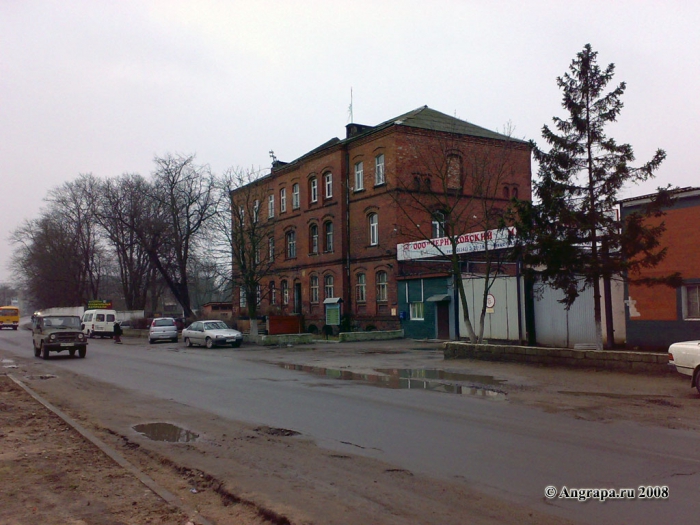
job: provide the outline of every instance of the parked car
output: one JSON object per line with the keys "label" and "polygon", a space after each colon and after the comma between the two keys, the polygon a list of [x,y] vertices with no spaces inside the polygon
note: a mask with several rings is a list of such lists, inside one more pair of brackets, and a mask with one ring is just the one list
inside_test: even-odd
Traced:
{"label": "parked car", "polygon": [[700,341],[689,341],[675,343],[669,346],[669,366],[680,373],[691,377],[691,387],[695,387],[700,394]]}
{"label": "parked car", "polygon": [[233,347],[241,347],[243,337],[240,331],[229,328],[223,321],[213,320],[207,321],[198,321],[194,322],[188,327],[183,330],[182,335],[185,344],[189,347],[195,344],[209,348],[216,346],[230,345]]}
{"label": "parked car", "polygon": [[178,339],[178,331],[175,319],[173,318],[155,318],[151,323],[149,330],[149,343],[152,344],[157,340],[166,339],[176,343]]}
{"label": "parked car", "polygon": [[35,358],[40,356],[44,359],[49,359],[49,352],[60,352],[67,350],[72,358],[78,350],[79,358],[86,357],[87,339],[81,329],[81,318],[77,316],[65,315],[35,315],[32,324],[32,339]]}

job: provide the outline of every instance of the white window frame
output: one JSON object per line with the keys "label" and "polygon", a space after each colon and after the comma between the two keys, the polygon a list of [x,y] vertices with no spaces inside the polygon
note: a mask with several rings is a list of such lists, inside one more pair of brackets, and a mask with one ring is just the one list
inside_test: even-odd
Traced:
{"label": "white window frame", "polygon": [[329,274],[329,275],[324,276],[324,298],[331,298],[335,297],[334,294],[334,276]]}
{"label": "white window frame", "polygon": [[297,210],[300,206],[300,192],[299,185],[300,184],[296,183],[292,185],[292,208]]}
{"label": "white window frame", "polygon": [[275,201],[274,203],[275,198],[274,194],[272,194],[268,196],[268,218],[273,218],[275,215]]}
{"label": "white window frame", "polygon": [[695,283],[691,284],[689,283],[682,286],[682,295],[683,317],[684,320],[695,321],[700,321],[700,283]]}
{"label": "white window frame", "polygon": [[327,171],[324,175],[325,198],[328,199],[332,198],[333,194],[332,181],[332,173]]}
{"label": "white window frame", "polygon": [[431,223],[431,239],[440,238],[445,237],[445,214],[439,211],[434,213]]}
{"label": "white window frame", "polygon": [[258,223],[259,218],[260,202],[257,198],[254,202],[253,213],[253,223]]}
{"label": "white window frame", "polygon": [[383,153],[375,156],[375,186],[385,184],[386,180],[385,171],[385,157]]}
{"label": "white window frame", "polygon": [[368,216],[369,228],[369,238],[371,246],[375,246],[379,244],[378,235],[379,235],[378,226],[378,213],[372,213]]}
{"label": "white window frame", "polygon": [[366,303],[366,273],[358,273],[356,279],[357,280],[356,285],[356,301],[359,303]]}
{"label": "white window frame", "polygon": [[296,232],[293,230],[286,232],[286,253],[287,259],[292,259],[296,258]]}
{"label": "white window frame", "polygon": [[270,262],[274,261],[275,249],[274,237],[269,237],[268,240],[268,257]]}
{"label": "white window frame", "polygon": [[282,280],[281,282],[282,298],[282,304],[286,305],[289,304],[289,289],[287,280]]}
{"label": "white window frame", "polygon": [[239,296],[239,304],[240,308],[244,308],[247,306],[246,293],[245,289],[244,287],[240,287]]}
{"label": "white window frame", "polygon": [[354,191],[360,191],[364,189],[364,180],[363,165],[363,161],[358,161],[360,162],[355,163],[354,167],[355,177],[355,186]]}
{"label": "white window frame", "polygon": [[319,280],[318,275],[312,275],[310,278],[310,303],[319,303]]}
{"label": "white window frame", "polygon": [[315,204],[318,200],[318,181],[316,177],[313,177],[310,181],[310,201]]}
{"label": "white window frame", "polygon": [[[377,294],[376,298],[377,302],[388,302],[388,276],[387,272],[383,271],[378,271],[375,275]],[[381,274],[387,279],[383,282],[378,281]]]}
{"label": "white window frame", "polygon": [[310,246],[312,254],[319,254],[319,232],[317,223],[310,226],[310,233],[309,231],[310,236],[311,246]]}
{"label": "white window frame", "polygon": [[410,320],[420,320],[420,321],[424,320],[424,303],[420,301],[410,302]]}
{"label": "white window frame", "polygon": [[287,211],[286,200],[286,188],[282,188],[281,190],[280,188],[280,213],[283,213]]}
{"label": "white window frame", "polygon": [[328,221],[324,223],[324,243],[325,241],[324,250],[325,252],[329,253],[334,251],[334,227],[332,221]]}

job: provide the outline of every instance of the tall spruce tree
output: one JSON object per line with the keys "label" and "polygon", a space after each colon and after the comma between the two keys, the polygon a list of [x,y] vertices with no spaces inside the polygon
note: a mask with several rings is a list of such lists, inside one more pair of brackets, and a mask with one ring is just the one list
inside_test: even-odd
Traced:
{"label": "tall spruce tree", "polygon": [[[563,302],[568,309],[584,289],[593,288],[595,309],[596,347],[603,349],[601,310],[601,281],[609,283],[612,278],[633,277],[635,270],[655,266],[665,257],[665,249],[659,246],[659,238],[664,230],[663,223],[654,225],[647,221],[649,217],[662,215],[662,208],[670,203],[669,192],[661,189],[644,211],[628,217],[623,224],[615,212],[621,189],[628,183],[636,183],[650,179],[667,154],[659,149],[650,161],[635,169],[629,165],[635,159],[630,144],[618,144],[604,133],[606,125],[616,120],[623,106],[621,99],[626,87],[624,81],[608,93],[603,93],[614,74],[614,63],[603,70],[597,65],[597,54],[588,43],[572,62],[567,73],[556,80],[563,93],[562,106],[570,113],[566,119],[553,117],[555,130],[544,124],[541,135],[551,148],[546,152],[532,142],[533,155],[539,164],[539,176],[534,185],[535,201],[519,203],[517,224],[520,240],[520,253],[525,263],[540,268],[542,280],[565,292]],[[678,275],[660,278],[655,281],[676,284]]]}

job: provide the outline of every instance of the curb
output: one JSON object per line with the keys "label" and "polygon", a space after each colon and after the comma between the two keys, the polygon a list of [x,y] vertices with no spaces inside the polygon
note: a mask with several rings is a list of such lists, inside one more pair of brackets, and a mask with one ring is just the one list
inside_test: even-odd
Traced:
{"label": "curb", "polygon": [[115,450],[100,440],[76,421],[59,409],[41,397],[22,381],[11,374],[7,374],[8,377],[46,408],[55,414],[114,461],[123,468],[133,475],[142,483],[167,503],[176,507],[189,516],[192,521],[200,525],[215,525],[198,514],[196,510],[181,502],[178,497],[159,485],[151,478],[141,471]]}

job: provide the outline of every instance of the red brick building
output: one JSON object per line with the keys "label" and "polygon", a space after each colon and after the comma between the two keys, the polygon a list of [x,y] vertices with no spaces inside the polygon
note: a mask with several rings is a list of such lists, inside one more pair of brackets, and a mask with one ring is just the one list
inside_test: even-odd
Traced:
{"label": "red brick building", "polygon": [[[700,249],[700,188],[694,187],[676,190],[672,193],[675,200],[672,206],[664,210],[667,215],[649,220],[655,224],[664,222],[666,229],[660,240],[660,246],[667,249],[666,258],[655,268],[642,270],[637,277],[658,277],[680,272],[684,282],[683,286],[675,289],[663,285],[650,287],[642,285],[626,284],[626,324],[627,346],[650,349],[664,349],[674,342],[700,339]],[[623,218],[644,206],[653,195],[646,195],[621,201],[621,213]]]}
{"label": "red brick building", "polygon": [[[302,314],[307,328],[314,324],[319,330],[325,323],[324,299],[342,299],[342,313],[349,316],[350,325],[360,328],[394,329],[400,327],[398,307],[398,280],[409,277],[395,255],[398,243],[433,237],[430,224],[435,220],[426,212],[423,218],[408,215],[398,206],[397,193],[410,192],[415,183],[417,191],[438,191],[436,187],[430,189],[431,168],[418,161],[430,155],[447,163],[450,174],[449,192],[473,192],[468,157],[500,148],[508,141],[514,152],[509,161],[508,173],[494,192],[493,198],[505,206],[511,197],[530,199],[530,150],[528,144],[435,111],[425,106],[375,126],[348,124],[345,139],[334,138],[290,163],[275,161],[270,174],[253,183],[260,191],[256,203],[260,219],[274,226],[268,245],[275,264],[259,290],[260,314]],[[234,292],[234,315],[244,313],[247,301],[237,288]],[[237,202],[245,188],[232,192],[234,211]],[[419,270],[427,275],[436,276],[435,270]]]}

